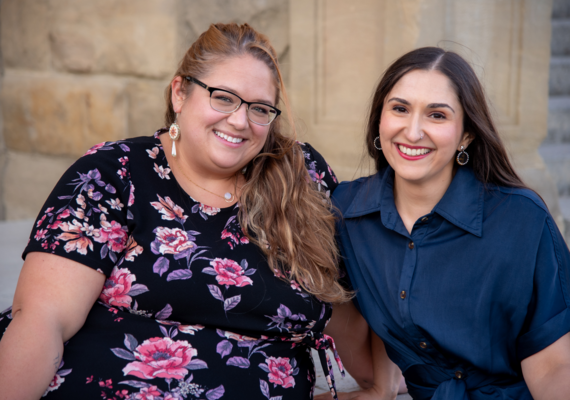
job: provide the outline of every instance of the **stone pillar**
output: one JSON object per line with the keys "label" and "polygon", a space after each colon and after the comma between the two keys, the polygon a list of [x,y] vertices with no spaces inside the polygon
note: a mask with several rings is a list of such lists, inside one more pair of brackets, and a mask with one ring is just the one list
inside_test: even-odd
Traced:
{"label": "stone pillar", "polygon": [[485,87],[501,133],[516,168],[526,183],[542,195],[562,230],[563,224],[555,186],[537,150],[547,132],[548,76],[550,49],[550,30],[551,0],[414,0],[399,1],[383,0],[363,0],[348,3],[342,0],[291,0],[290,12],[291,30],[291,94],[294,110],[300,121],[301,138],[314,144],[334,167],[341,179],[351,179],[369,173],[370,163],[364,153],[364,120],[373,90],[385,68],[400,55],[415,48],[426,46],[438,46],[457,52],[470,61]]}

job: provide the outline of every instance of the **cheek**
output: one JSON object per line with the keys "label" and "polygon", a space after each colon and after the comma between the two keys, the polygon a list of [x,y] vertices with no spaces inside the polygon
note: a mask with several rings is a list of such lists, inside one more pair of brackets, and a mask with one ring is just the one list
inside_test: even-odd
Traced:
{"label": "cheek", "polygon": [[381,140],[386,140],[391,138],[399,129],[401,124],[398,119],[393,117],[388,114],[384,115],[383,113],[379,126],[379,132],[381,136]]}

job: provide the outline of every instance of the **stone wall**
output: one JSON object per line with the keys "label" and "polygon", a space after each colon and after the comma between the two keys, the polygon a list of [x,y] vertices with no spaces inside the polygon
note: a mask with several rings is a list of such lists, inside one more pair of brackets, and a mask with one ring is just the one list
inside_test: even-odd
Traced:
{"label": "stone wall", "polygon": [[2,0],[0,4],[0,31],[2,58],[2,77],[0,83],[3,126],[0,130],[0,219],[18,219],[35,217],[58,178],[73,161],[93,145],[102,141],[151,134],[162,125],[164,109],[164,92],[179,60],[192,42],[213,22],[247,22],[270,37],[286,67],[289,37],[288,2],[276,0],[100,0],[95,2],[86,0]]}

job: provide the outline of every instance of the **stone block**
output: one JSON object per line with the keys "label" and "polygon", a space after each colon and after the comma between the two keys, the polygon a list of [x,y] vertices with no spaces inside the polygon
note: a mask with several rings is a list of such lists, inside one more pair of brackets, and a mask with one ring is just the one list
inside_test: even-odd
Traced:
{"label": "stone block", "polygon": [[559,144],[544,144],[539,149],[539,153],[543,158],[551,176],[556,184],[559,196],[570,196],[570,141],[569,143]]}
{"label": "stone block", "polygon": [[0,32],[2,53],[5,67],[16,67],[37,70],[43,70],[48,69],[50,65],[49,22],[52,18],[49,2],[40,0],[5,0],[0,2]]}
{"label": "stone block", "polygon": [[53,18],[49,35],[54,69],[66,71],[120,74],[156,78],[167,78],[176,67],[177,17],[175,10],[175,0],[142,0],[138,1],[124,0],[104,0],[95,2],[64,0],[51,0],[49,3],[52,9]]}
{"label": "stone block", "polygon": [[210,24],[218,22],[225,22],[248,23],[254,28],[267,35],[278,54],[283,54],[289,43],[289,2],[280,0],[234,0],[230,2],[225,0],[193,0],[195,1],[182,3],[182,8],[181,12],[184,16],[184,24],[188,25],[195,35],[189,35],[188,40],[183,46],[187,49],[199,34],[207,30]]}
{"label": "stone block", "polygon": [[550,97],[549,102],[548,129],[548,135],[544,142],[545,143],[570,143],[570,96],[561,96],[559,97]]}
{"label": "stone block", "polygon": [[5,140],[8,149],[26,152],[53,155],[79,156],[94,144],[102,141],[123,138],[127,133],[127,106],[126,83],[123,79],[105,77],[73,75],[61,75],[50,73],[35,73],[6,70],[4,78],[2,96]]}
{"label": "stone block", "polygon": [[550,96],[570,96],[570,56],[565,57],[552,57],[550,63],[549,92]]}
{"label": "stone block", "polygon": [[552,25],[551,54],[554,56],[570,56],[570,18],[567,19],[553,20]]}
{"label": "stone block", "polygon": [[75,161],[76,157],[53,157],[34,154],[9,151],[7,156],[8,160],[1,191],[6,210],[7,219],[13,220],[35,218],[58,180],[68,167]]}
{"label": "stone block", "polygon": [[553,2],[553,6],[552,15],[553,19],[564,18],[570,18],[570,0],[554,0]]}
{"label": "stone block", "polygon": [[165,97],[165,89],[168,85],[169,81],[133,80],[129,84],[127,89],[129,106],[129,128],[128,137],[145,136],[150,135],[160,128],[164,126],[164,116],[166,108]]}

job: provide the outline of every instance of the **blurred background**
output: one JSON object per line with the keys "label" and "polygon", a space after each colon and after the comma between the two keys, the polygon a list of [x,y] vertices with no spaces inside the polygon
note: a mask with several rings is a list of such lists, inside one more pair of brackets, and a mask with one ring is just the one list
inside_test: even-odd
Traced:
{"label": "blurred background", "polygon": [[371,94],[383,70],[401,54],[421,46],[437,46],[456,51],[471,62],[486,89],[500,131],[516,167],[525,182],[543,197],[561,230],[570,244],[570,0],[149,0],[0,0],[0,255],[0,309],[10,305],[20,266],[20,254],[25,246],[33,221],[60,175],[91,146],[103,141],[151,134],[163,125],[164,91],[186,49],[212,22],[245,22],[269,36],[278,53],[296,120],[300,140],[310,142],[320,151],[343,181],[368,173],[369,163],[363,156],[364,123]]}

